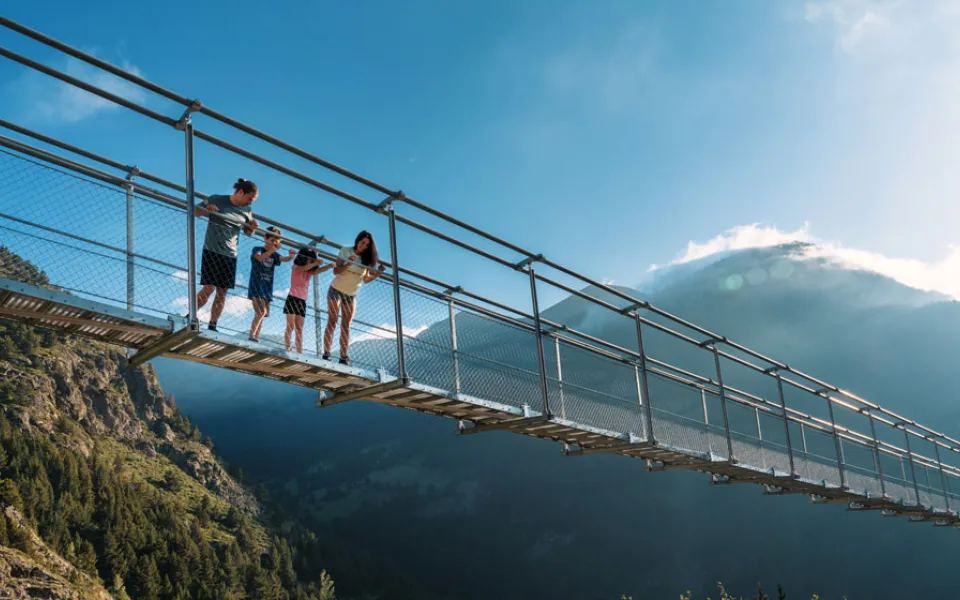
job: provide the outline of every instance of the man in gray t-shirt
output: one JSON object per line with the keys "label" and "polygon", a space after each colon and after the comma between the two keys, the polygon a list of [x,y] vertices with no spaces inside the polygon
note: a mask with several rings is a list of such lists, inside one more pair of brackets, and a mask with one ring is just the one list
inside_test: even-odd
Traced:
{"label": "man in gray t-shirt", "polygon": [[223,310],[228,290],[235,287],[238,239],[241,228],[248,237],[259,225],[252,215],[251,205],[258,195],[258,189],[253,182],[241,179],[234,185],[234,193],[230,195],[213,195],[208,197],[206,201],[195,207],[195,216],[209,216],[202,254],[200,283],[202,287],[197,296],[197,309],[205,305],[211,295],[216,292],[210,315],[209,329],[216,331],[218,319]]}
{"label": "man in gray t-shirt", "polygon": [[231,197],[224,195],[213,195],[208,197],[205,205],[209,215],[209,219],[203,249],[228,257],[237,257],[238,238],[241,227],[249,222],[252,216],[252,211],[250,205],[234,205],[231,201]]}

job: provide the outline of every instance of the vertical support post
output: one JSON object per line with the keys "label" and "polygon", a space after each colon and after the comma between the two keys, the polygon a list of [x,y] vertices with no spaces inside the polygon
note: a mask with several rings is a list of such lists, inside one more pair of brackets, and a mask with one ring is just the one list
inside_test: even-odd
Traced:
{"label": "vertical support post", "polygon": [[455,308],[453,299],[448,300],[449,315],[452,359],[454,383],[454,389],[457,394],[461,393],[461,386],[458,351],[456,323]]}
{"label": "vertical support post", "polygon": [[531,266],[528,270],[530,282],[532,305],[534,320],[540,379],[541,390],[543,398],[543,415],[548,417],[551,416],[549,405],[549,393],[542,336],[542,330],[537,291],[535,270]]}
{"label": "vertical support post", "polygon": [[908,455],[908,459],[916,497],[917,506],[921,506],[921,502],[920,498],[915,469],[910,442],[910,437],[906,426],[902,426],[905,437],[905,442]]}
{"label": "vertical support post", "polygon": [[755,418],[757,426],[758,435],[759,449],[761,457],[761,467],[765,469],[765,456],[763,452],[763,441],[761,424],[759,412],[759,408],[755,408]]}
{"label": "vertical support post", "polygon": [[802,449],[804,457],[804,460],[807,460],[808,450],[805,432],[805,428],[803,423],[800,423],[801,438],[802,444]]}
{"label": "vertical support post", "polygon": [[135,303],[134,248],[134,186],[133,182],[134,170],[131,170],[126,177],[128,183],[125,185],[126,193],[126,302],[127,310],[133,311]]}
{"label": "vertical support post", "polygon": [[185,191],[185,198],[187,206],[187,235],[188,303],[189,309],[188,318],[191,326],[197,326],[197,276],[194,204],[195,200],[194,149],[194,130],[191,118],[186,117],[184,122],[185,144],[185,168],[186,172]]}
{"label": "vertical support post", "polygon": [[951,510],[947,486],[947,482],[939,452],[939,445],[934,439],[935,455],[941,479],[942,492],[944,497],[945,507],[947,510]]}
{"label": "vertical support post", "polygon": [[312,277],[314,312],[315,342],[315,350],[318,357],[322,355],[322,341],[321,312],[321,306],[320,283],[318,276]]}
{"label": "vertical support post", "polygon": [[700,390],[702,407],[705,428],[709,429],[709,418],[707,402],[706,397],[706,393],[705,389],[701,388]]}
{"label": "vertical support post", "polygon": [[879,451],[879,442],[876,433],[875,421],[869,409],[866,413],[870,424],[873,443],[873,449],[874,459],[880,483],[881,493],[882,498],[886,498],[885,484],[883,474],[881,459]]}
{"label": "vertical support post", "polygon": [[827,400],[829,416],[835,444],[836,454],[838,465],[838,470],[840,481],[840,488],[843,490],[847,489],[844,468],[844,458],[841,441],[839,435],[836,425],[832,401],[828,394],[823,394],[823,397]]}
{"label": "vertical support post", "polygon": [[398,378],[403,379],[407,378],[405,359],[404,338],[403,334],[399,269],[398,262],[395,208],[392,201],[386,209],[388,210],[390,242],[393,280],[393,290],[398,362]]}
{"label": "vertical support post", "polygon": [[[781,373],[777,369],[775,376],[777,382],[778,396],[783,418],[784,426],[785,440],[787,448],[790,476],[795,477],[797,476],[796,472],[792,447],[790,436],[789,421],[783,388]],[[805,441],[804,443],[804,453],[805,451]]]}
{"label": "vertical support post", "polygon": [[710,432],[709,415],[705,388],[700,389],[701,400],[704,422],[704,428],[707,439],[708,450],[712,455],[712,442]]}
{"label": "vertical support post", "polygon": [[566,418],[565,411],[565,402],[563,381],[560,348],[560,341],[558,337],[554,337],[554,344],[557,373],[558,389],[560,405],[560,414],[561,418]]}
{"label": "vertical support post", "polygon": [[718,388],[721,404],[724,427],[727,442],[728,458],[729,462],[734,462],[734,455],[732,445],[732,439],[727,408],[725,388],[722,377],[721,361],[718,348],[712,343],[711,347],[714,357]]}
{"label": "vertical support post", "polygon": [[647,436],[646,441],[652,445],[656,444],[656,440],[653,428],[652,419],[652,406],[649,388],[648,375],[645,350],[643,337],[642,322],[639,312],[634,312],[639,355],[639,371],[642,390],[643,404],[644,410],[643,417],[645,421]]}

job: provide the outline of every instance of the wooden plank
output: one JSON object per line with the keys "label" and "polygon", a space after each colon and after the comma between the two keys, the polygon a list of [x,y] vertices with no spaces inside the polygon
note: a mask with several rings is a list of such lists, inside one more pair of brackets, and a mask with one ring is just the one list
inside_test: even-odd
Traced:
{"label": "wooden plank", "polygon": [[[427,412],[441,416],[450,416],[441,410],[434,410],[425,405],[394,400],[381,399],[376,397],[362,398],[363,401],[411,409],[420,412]],[[513,415],[490,413],[483,414],[477,413],[474,415],[478,418],[488,419],[494,417],[503,418],[509,418]],[[474,416],[473,411],[460,411],[466,416]],[[485,409],[483,407],[477,407],[477,411]]]}
{"label": "wooden plank", "polygon": [[[243,363],[234,363],[198,356],[175,353],[164,353],[163,356],[166,357],[209,365],[234,370],[251,371],[278,376],[289,377],[300,377],[305,376],[303,372],[271,367],[267,367],[255,364]],[[340,380],[342,376],[321,375],[317,374],[311,376],[321,379],[335,381]]]}
{"label": "wooden plank", "polygon": [[[90,326],[95,326],[113,330],[138,333],[150,335],[160,335],[168,332],[162,330],[139,326],[128,325],[106,321],[94,321],[76,317],[56,316],[51,314],[0,307],[0,315],[41,321],[41,325],[56,326],[60,323],[71,325]],[[45,320],[54,321],[54,323],[43,322]]]}

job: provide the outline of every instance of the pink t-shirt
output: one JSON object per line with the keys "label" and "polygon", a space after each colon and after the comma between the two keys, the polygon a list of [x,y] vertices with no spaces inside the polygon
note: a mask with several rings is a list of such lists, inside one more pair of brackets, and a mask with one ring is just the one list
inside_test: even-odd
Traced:
{"label": "pink t-shirt", "polygon": [[293,268],[291,276],[291,283],[289,293],[289,295],[305,300],[307,299],[308,289],[309,282],[313,274],[306,271],[302,271],[294,269]]}

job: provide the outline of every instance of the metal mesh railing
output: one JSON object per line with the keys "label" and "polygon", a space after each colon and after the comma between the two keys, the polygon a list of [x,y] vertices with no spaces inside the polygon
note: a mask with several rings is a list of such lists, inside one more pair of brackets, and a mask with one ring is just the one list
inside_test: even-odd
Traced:
{"label": "metal mesh railing", "polygon": [[[522,312],[497,310],[406,276],[395,284],[391,268],[386,275],[363,286],[357,295],[349,345],[350,364],[399,377],[403,369],[412,380],[450,394],[476,398],[554,417],[620,439],[649,441],[704,459],[731,460],[774,475],[788,475],[877,497],[885,495],[908,505],[920,504],[946,511],[960,506],[956,449],[905,425],[831,398],[828,390],[812,390],[787,379],[777,380],[744,366],[742,359],[715,351],[713,339],[700,344],[693,359],[678,361],[689,370],[635,352]],[[158,190],[118,176],[103,178],[69,165],[8,149],[0,150],[0,243],[43,269],[54,286],[142,314],[161,316],[188,313],[188,260],[196,261],[198,276],[229,286],[216,327],[218,332],[297,352],[296,335],[287,343],[288,311],[303,317],[301,354],[317,357],[323,353],[323,334],[330,320],[327,293],[334,275],[329,269],[310,276],[302,287],[302,304],[292,312],[287,299],[295,276],[290,255],[312,247],[325,265],[335,258],[337,247],[291,228],[281,228],[282,242],[275,250],[281,260],[272,268],[272,296],[258,333],[250,330],[257,309],[249,296],[264,295],[263,278],[252,277],[265,246],[263,232],[237,235],[236,261],[204,261],[203,240],[221,216],[196,218],[196,254],[189,258],[185,241],[186,207],[178,191]],[[399,294],[404,358],[402,369],[398,356],[395,292]],[[197,312],[202,327],[209,323],[215,294]],[[851,415],[860,419],[853,428],[836,422],[834,411],[841,411],[847,424]],[[339,359],[339,326],[331,347],[331,360]],[[536,327],[541,326],[542,372]]]}

